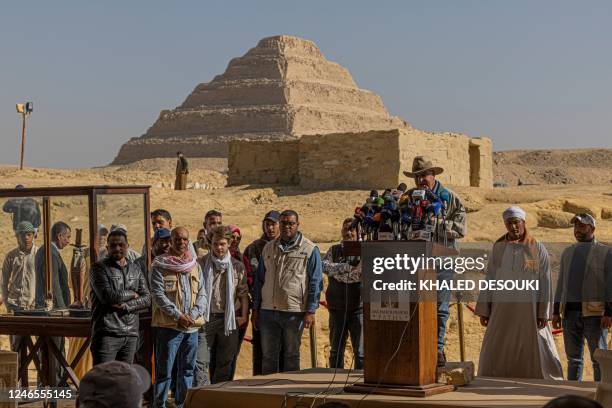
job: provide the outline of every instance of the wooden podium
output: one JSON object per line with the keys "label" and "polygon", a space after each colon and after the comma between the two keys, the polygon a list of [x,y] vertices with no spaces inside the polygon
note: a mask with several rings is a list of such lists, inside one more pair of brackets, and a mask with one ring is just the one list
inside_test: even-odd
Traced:
{"label": "wooden podium", "polygon": [[[425,397],[455,390],[455,386],[437,383],[437,314],[436,293],[430,291],[426,294],[415,293],[417,298],[427,300],[410,302],[410,318],[402,321],[392,320],[371,320],[371,304],[364,295],[363,313],[364,382],[345,387],[345,392],[383,394],[416,397]],[[382,246],[391,243],[395,245],[406,243],[405,253],[416,257],[422,254],[429,256],[445,256],[456,255],[457,251],[434,243],[423,241],[375,241],[371,244]],[[360,241],[343,241],[343,252],[345,256],[362,256]],[[417,273],[418,279],[435,279],[435,270],[419,270]],[[362,258],[363,274],[371,274],[364,264],[364,258]],[[370,290],[363,285],[362,291]]]}

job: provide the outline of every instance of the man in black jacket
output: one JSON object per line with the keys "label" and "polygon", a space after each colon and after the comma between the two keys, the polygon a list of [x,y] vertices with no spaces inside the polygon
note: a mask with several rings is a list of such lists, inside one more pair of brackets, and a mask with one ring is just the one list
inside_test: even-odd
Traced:
{"label": "man in black jacket", "polygon": [[[67,269],[60,252],[62,250],[69,245],[71,237],[71,229],[65,222],[59,221],[51,227],[51,268],[47,272],[45,260],[45,247],[40,247],[35,256],[36,282],[36,291],[35,299],[37,308],[45,308],[50,305],[53,309],[66,309],[71,303],[71,299],[68,281],[69,281]],[[52,304],[46,305],[50,302],[45,287],[46,277],[46,273],[51,273],[51,286]]]}
{"label": "man in black jacket", "polygon": [[92,338],[91,349],[94,365],[115,360],[132,364],[138,343],[139,325],[138,311],[149,307],[151,302],[149,290],[143,273],[137,265],[127,260],[128,240],[125,231],[118,229],[108,234],[108,246],[109,256],[93,265],[90,274],[90,283],[92,290]]}
{"label": "man in black jacket", "polygon": [[[329,312],[330,358],[330,368],[344,368],[344,353],[348,336],[350,335],[354,358],[354,369],[363,369],[363,358],[362,335],[363,313],[361,297],[361,268],[360,257],[352,256],[344,256],[341,243],[332,246],[326,254],[322,261],[323,265],[323,271],[328,277],[328,285],[326,293],[326,299]],[[352,218],[346,218],[343,223],[341,232],[343,241],[357,241],[359,237],[358,225],[354,224]]]}
{"label": "man in black jacket", "polygon": [[[263,233],[261,237],[247,246],[244,252],[244,256],[248,259],[251,267],[251,276],[247,276],[247,280],[252,298],[254,287],[254,275],[258,269],[260,257],[264,247],[268,242],[276,238],[280,235],[280,211],[272,210],[265,214],[262,224]],[[253,327],[252,334],[252,355],[253,375],[262,375],[262,365],[263,355],[261,345],[261,332]],[[279,359],[280,371],[283,372],[283,358]],[[283,355],[281,346],[280,355]]]}

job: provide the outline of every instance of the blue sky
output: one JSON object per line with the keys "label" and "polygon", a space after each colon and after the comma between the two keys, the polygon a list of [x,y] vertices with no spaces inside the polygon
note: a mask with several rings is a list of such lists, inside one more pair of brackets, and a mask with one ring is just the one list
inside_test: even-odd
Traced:
{"label": "blue sky", "polygon": [[292,2],[286,1],[203,2],[117,1],[55,1],[3,2],[0,15],[0,164],[17,164],[20,141],[20,119],[13,107],[16,102],[34,100],[36,110],[29,120],[26,159],[27,165],[55,167],[88,167],[109,164],[124,141],[142,134],[153,123],[161,109],[177,107],[199,82],[207,82],[224,70],[231,58],[242,55],[263,37],[280,34],[296,35],[315,41],[327,58],[346,66],[359,86],[381,95],[388,110],[420,129],[464,132],[473,136],[492,137],[495,149],[539,148],[611,147],[612,77],[612,2],[602,1],[325,1]]}

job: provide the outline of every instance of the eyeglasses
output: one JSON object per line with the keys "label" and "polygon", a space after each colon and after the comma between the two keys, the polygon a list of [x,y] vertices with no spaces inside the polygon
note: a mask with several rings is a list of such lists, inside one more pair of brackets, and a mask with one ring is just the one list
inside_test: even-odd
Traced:
{"label": "eyeglasses", "polygon": [[283,226],[295,226],[297,223],[298,222],[290,221],[280,221],[280,224]]}

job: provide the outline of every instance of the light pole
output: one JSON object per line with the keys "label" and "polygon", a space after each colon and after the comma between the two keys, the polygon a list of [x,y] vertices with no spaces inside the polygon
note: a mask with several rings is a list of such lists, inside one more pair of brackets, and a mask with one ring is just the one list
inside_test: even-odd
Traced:
{"label": "light pole", "polygon": [[21,145],[20,166],[20,170],[23,170],[24,156],[25,147],[26,127],[26,117],[33,112],[33,102],[28,102],[24,104],[16,104],[16,111],[22,115],[22,136]]}

